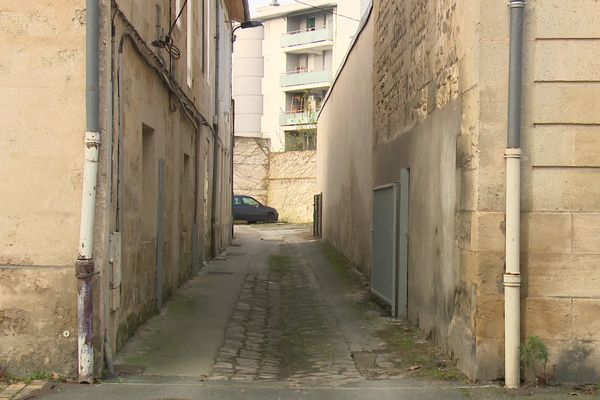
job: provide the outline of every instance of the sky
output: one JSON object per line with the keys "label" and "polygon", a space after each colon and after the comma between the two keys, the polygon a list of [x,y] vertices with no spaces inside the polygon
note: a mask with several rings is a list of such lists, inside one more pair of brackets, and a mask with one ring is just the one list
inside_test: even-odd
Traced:
{"label": "sky", "polygon": [[[248,0],[248,2],[250,9],[251,16],[255,16],[256,14],[256,8],[270,4],[272,0]],[[294,0],[278,0],[281,5],[284,5],[294,3]],[[368,2],[368,0],[361,0],[362,9],[364,13],[364,11]]]}
{"label": "sky", "polygon": [[[270,4],[272,0],[249,0],[248,2],[250,7],[250,11],[252,16],[256,14],[255,10],[258,7]],[[292,0],[279,0],[279,3],[283,5],[285,4],[289,4],[295,2]]]}

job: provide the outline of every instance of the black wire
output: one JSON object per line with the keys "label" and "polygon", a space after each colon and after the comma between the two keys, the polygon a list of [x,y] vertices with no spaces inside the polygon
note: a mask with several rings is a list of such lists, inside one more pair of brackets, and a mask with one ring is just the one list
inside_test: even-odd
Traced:
{"label": "black wire", "polygon": [[165,35],[164,40],[158,41],[152,43],[156,43],[158,47],[165,49],[173,60],[179,60],[181,56],[181,52],[179,48],[174,44],[171,35],[175,26],[176,26],[177,22],[181,16],[187,4],[187,0],[185,0],[176,18],[172,23],[167,34]]}
{"label": "black wire", "polygon": [[335,12],[331,10],[315,6],[311,4],[298,0],[292,0],[297,3],[305,5],[321,11],[329,12],[329,13],[345,18],[358,22],[361,20],[341,14]]}
{"label": "black wire", "polygon": [[174,60],[179,60],[181,55],[181,51],[180,50],[177,46],[173,44],[172,38],[169,36],[165,36],[165,41],[163,47],[169,54]]}
{"label": "black wire", "polygon": [[170,37],[173,30],[182,14],[187,4],[187,0],[185,0],[182,6],[181,5],[181,10],[179,10],[179,12],[175,20],[172,24],[167,35],[169,37]]}

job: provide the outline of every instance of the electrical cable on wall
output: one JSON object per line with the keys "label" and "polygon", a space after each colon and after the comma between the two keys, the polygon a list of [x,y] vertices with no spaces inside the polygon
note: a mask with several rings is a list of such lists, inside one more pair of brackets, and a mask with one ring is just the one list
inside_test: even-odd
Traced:
{"label": "electrical cable on wall", "polygon": [[156,40],[151,43],[154,47],[161,48],[165,49],[174,60],[179,60],[181,56],[181,51],[174,43],[171,35],[187,4],[187,0],[185,0],[175,20],[171,25],[167,34],[161,39]]}
{"label": "electrical cable on wall", "polygon": [[323,8],[304,2],[300,0],[292,0],[297,3],[311,7],[320,11],[322,11],[330,13],[337,16],[349,19],[358,22],[361,20],[351,17],[341,14],[338,13],[329,9]]}

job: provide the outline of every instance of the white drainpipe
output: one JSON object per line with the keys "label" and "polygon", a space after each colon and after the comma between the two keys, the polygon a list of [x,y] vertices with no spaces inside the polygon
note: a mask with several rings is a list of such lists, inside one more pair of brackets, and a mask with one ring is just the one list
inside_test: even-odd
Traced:
{"label": "white drainpipe", "polygon": [[95,214],[96,186],[98,163],[98,155],[100,143],[100,133],[87,131],[85,135],[84,165],[83,172],[83,189],[79,247],[79,254],[76,263],[76,275],[78,279],[78,359],[79,362],[78,375],[79,382],[92,383],[94,379],[94,360],[92,340],[93,335],[92,326],[93,305],[92,296],[94,270],[93,249],[93,235]]}
{"label": "white drainpipe", "polygon": [[517,388],[520,384],[520,288],[521,284],[520,265],[520,164],[521,150],[516,148],[507,148],[505,152],[506,165],[506,268],[504,276],[505,298],[505,385],[510,388]]}
{"label": "white drainpipe", "polygon": [[506,387],[513,388],[520,387],[520,288],[521,284],[520,263],[520,169],[521,150],[520,146],[522,62],[523,36],[523,17],[525,2],[521,0],[510,0],[510,49],[507,147],[505,151],[506,167],[506,249],[505,259],[506,267],[504,276],[505,298],[505,383]]}
{"label": "white drainpipe", "polygon": [[77,292],[78,342],[78,381],[82,383],[94,383],[94,354],[92,341],[93,335],[93,277],[95,273],[93,254],[93,239],[95,215],[96,191],[98,164],[98,152],[100,144],[99,117],[99,0],[86,0],[86,130],[84,144],[83,186],[78,257],[75,263],[75,268],[78,285]]}

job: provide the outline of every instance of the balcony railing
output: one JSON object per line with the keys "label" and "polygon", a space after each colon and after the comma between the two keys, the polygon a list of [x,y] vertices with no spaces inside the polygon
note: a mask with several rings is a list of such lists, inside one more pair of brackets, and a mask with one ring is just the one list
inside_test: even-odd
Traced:
{"label": "balcony railing", "polygon": [[327,70],[310,71],[302,70],[294,71],[281,75],[280,80],[280,86],[285,87],[303,85],[309,85],[326,84],[331,81],[331,72]]}
{"label": "balcony railing", "polygon": [[310,124],[316,124],[317,120],[317,111],[307,111],[305,112],[289,112],[280,114],[279,123],[280,121],[280,126],[307,125]]}
{"label": "balcony railing", "polygon": [[333,40],[332,30],[328,27],[323,27],[319,28],[310,28],[302,30],[289,32],[282,34],[281,39],[281,47],[287,47],[296,46]]}

